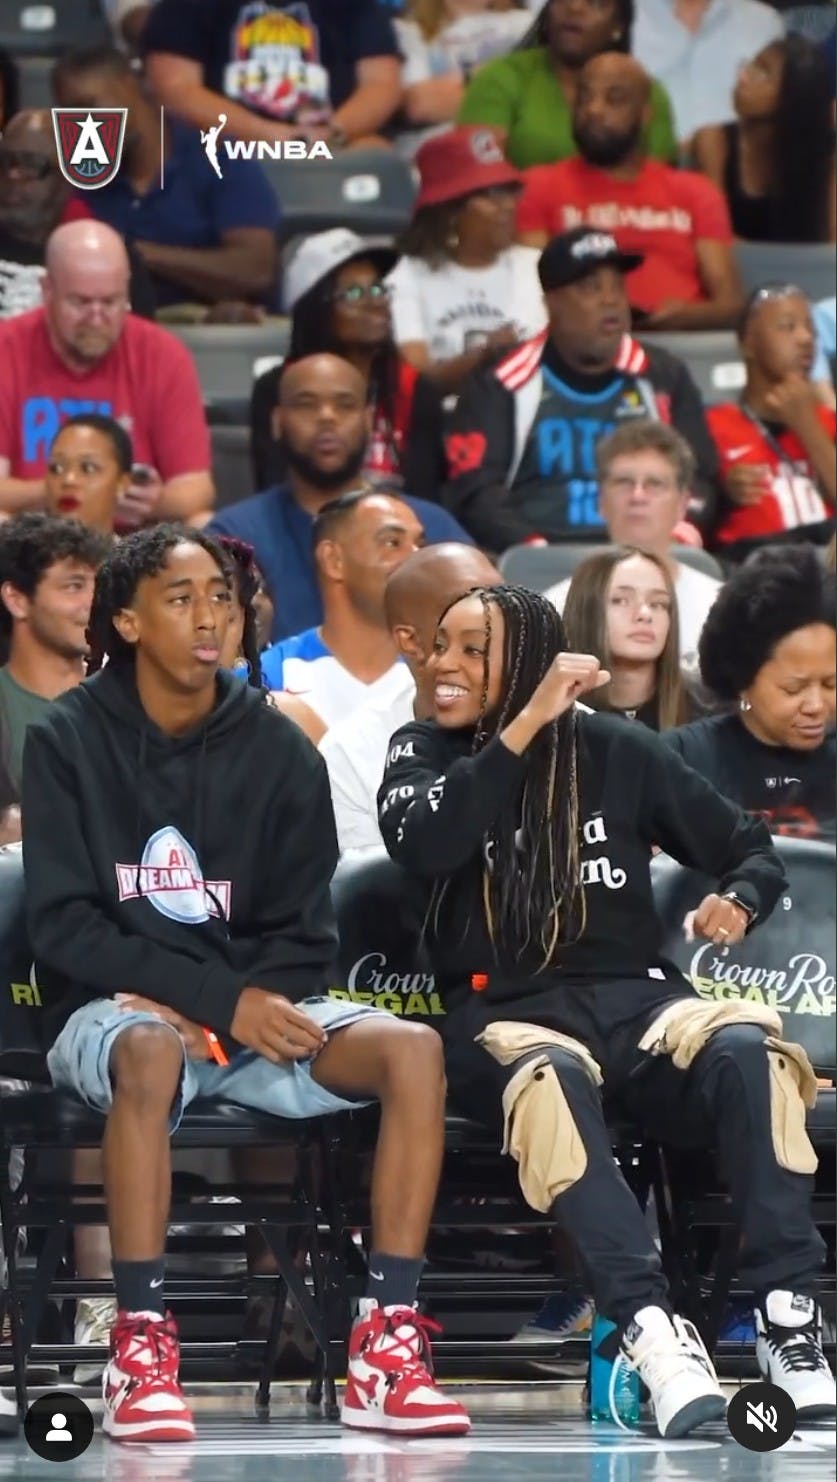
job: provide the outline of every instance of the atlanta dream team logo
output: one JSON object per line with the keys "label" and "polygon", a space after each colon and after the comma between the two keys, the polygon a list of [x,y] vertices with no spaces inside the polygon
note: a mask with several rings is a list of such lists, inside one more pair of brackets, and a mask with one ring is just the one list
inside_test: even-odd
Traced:
{"label": "atlanta dream team logo", "polygon": [[70,184],[80,189],[92,190],[101,188],[109,184],[117,174],[121,162],[128,109],[124,108],[55,108],[51,110],[59,165],[64,176]]}
{"label": "atlanta dream team logo", "polygon": [[208,881],[203,878],[195,850],[174,826],[166,826],[156,831],[146,842],[139,865],[119,863],[115,866],[120,902],[142,897],[162,915],[181,924],[202,924],[214,916],[229,920],[232,881]]}

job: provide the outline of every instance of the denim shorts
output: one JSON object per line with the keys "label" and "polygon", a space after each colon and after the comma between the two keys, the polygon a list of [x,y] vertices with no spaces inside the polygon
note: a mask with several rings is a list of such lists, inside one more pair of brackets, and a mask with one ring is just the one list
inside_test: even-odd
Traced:
{"label": "denim shorts", "polygon": [[[180,1082],[171,1111],[170,1128],[175,1131],[186,1107],[197,1098],[228,1101],[278,1118],[301,1119],[347,1111],[369,1103],[369,1099],[348,1100],[327,1090],[311,1078],[311,1059],[277,1065],[253,1051],[243,1049],[231,1056],[228,1066],[220,1066],[213,1060],[184,1059]],[[113,1102],[109,1064],[112,1048],[119,1034],[136,1024],[151,1024],[177,1031],[146,1011],[122,1011],[113,999],[96,999],[78,1009],[70,1016],[47,1056],[48,1069],[55,1088],[74,1092],[96,1111],[107,1114]],[[297,1006],[330,1033],[371,1016],[391,1021],[395,1016],[374,1007],[320,997],[303,1000]]]}

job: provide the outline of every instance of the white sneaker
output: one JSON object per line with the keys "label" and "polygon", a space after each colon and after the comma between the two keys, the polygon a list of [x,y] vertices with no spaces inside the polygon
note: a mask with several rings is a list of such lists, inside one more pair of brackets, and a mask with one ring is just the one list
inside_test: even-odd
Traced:
{"label": "white sneaker", "polygon": [[16,1400],[9,1397],[0,1390],[0,1436],[9,1437],[17,1435],[19,1427],[19,1415]]}
{"label": "white sneaker", "polygon": [[[116,1299],[109,1297],[80,1298],[77,1302],[74,1329],[74,1344],[87,1346],[102,1345],[106,1351],[109,1347],[111,1329],[115,1326],[117,1315]],[[73,1382],[80,1386],[96,1384],[101,1380],[107,1360],[107,1356],[92,1362],[78,1362],[73,1373]]]}
{"label": "white sneaker", "polygon": [[665,1438],[681,1438],[705,1422],[722,1418],[726,1411],[726,1400],[721,1390],[710,1359],[694,1326],[676,1316],[672,1318],[660,1307],[650,1306],[639,1311],[625,1330],[621,1345],[622,1352],[630,1366],[636,1370],[649,1391],[659,1434]]}
{"label": "white sneaker", "polygon": [[799,1418],[830,1417],[837,1414],[837,1385],[821,1346],[821,1314],[813,1298],[783,1290],[774,1290],[768,1294],[763,1307],[755,1309],[757,1362],[763,1379],[784,1389],[794,1402]]}

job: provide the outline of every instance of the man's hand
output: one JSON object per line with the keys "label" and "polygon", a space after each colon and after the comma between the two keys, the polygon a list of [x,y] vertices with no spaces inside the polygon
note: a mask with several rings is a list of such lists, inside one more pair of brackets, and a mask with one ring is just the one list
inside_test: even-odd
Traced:
{"label": "man's hand", "polygon": [[815,385],[807,378],[798,374],[791,374],[778,383],[765,397],[765,408],[771,420],[776,420],[802,437],[813,421],[817,422],[817,411],[818,399]]}
{"label": "man's hand", "polygon": [[311,1058],[323,1048],[327,1040],[326,1032],[312,1019],[283,996],[249,985],[243,989],[239,997],[230,1032],[238,1042],[274,1063],[280,1063]]}
{"label": "man's hand", "polygon": [[121,1011],[126,1012],[133,1011],[149,1013],[175,1028],[183,1040],[188,1058],[196,1060],[206,1060],[211,1058],[208,1042],[201,1026],[186,1018],[167,1006],[137,994],[116,993],[115,998]]}
{"label": "man's hand", "polygon": [[720,947],[732,946],[743,940],[748,928],[750,918],[745,910],[734,902],[725,899],[714,893],[709,893],[695,911],[687,915],[684,921],[684,933],[688,942],[700,936]]}
{"label": "man's hand", "polygon": [[731,502],[741,507],[756,506],[771,489],[771,471],[768,465],[760,464],[737,463],[730,467],[724,478],[725,490]]}

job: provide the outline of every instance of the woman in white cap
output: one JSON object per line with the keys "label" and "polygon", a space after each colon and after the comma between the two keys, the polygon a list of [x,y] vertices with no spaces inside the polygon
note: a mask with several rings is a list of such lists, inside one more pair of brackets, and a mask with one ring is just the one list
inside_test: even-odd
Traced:
{"label": "woman in white cap", "polygon": [[498,352],[537,335],[546,325],[546,313],[537,273],[537,251],[514,243],[517,197],[523,185],[521,174],[507,162],[489,129],[463,125],[426,141],[415,156],[421,180],[412,220],[399,243],[403,256],[389,277],[395,338],[406,360],[430,377],[444,395],[458,393],[467,376]]}
{"label": "woman in white cap", "polygon": [[[283,281],[284,308],[292,317],[291,340],[286,363],[317,353],[335,353],[353,364],[367,379],[370,401],[376,413],[364,468],[366,478],[384,478],[389,486],[400,480],[406,493],[435,502],[446,475],[443,450],[442,408],[439,394],[426,376],[401,357],[394,343],[389,303],[391,291],[383,279],[397,260],[397,252],[386,238],[363,238],[340,226],[305,238],[287,265]],[[265,488],[285,478],[281,450],[272,433],[272,421],[283,366],[275,367],[256,380],[251,401],[251,431],[256,487]]]}

